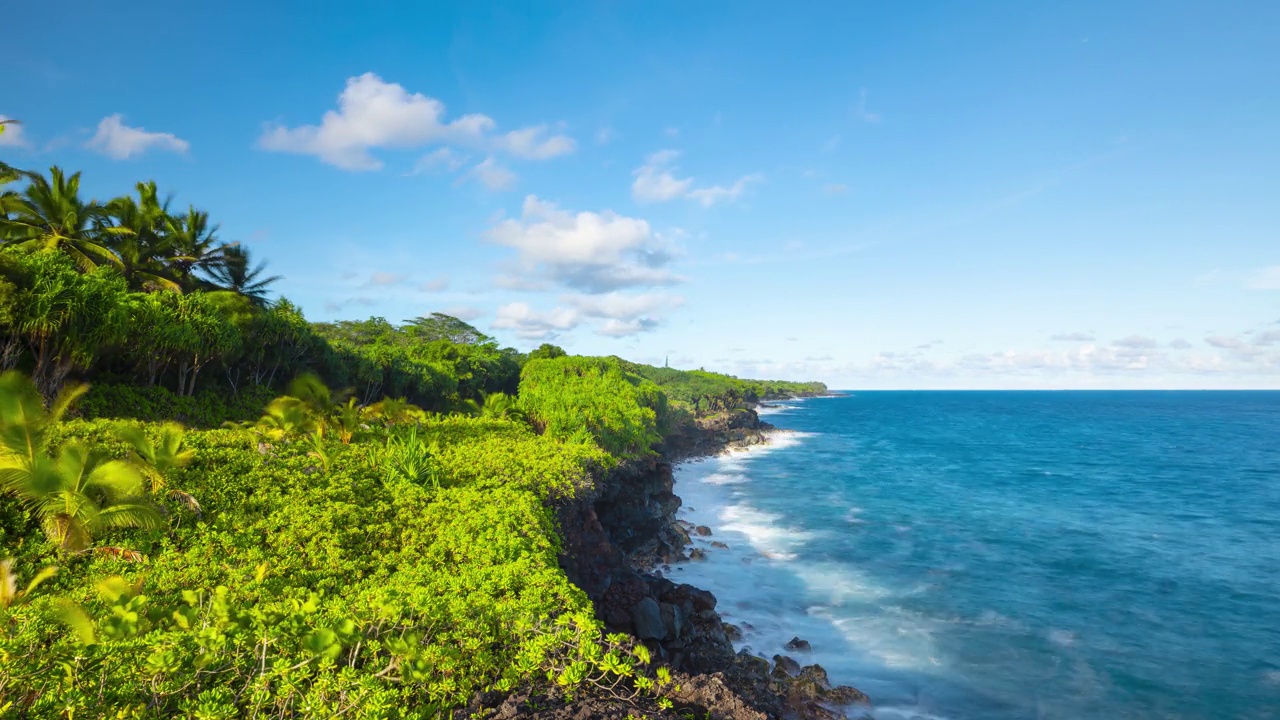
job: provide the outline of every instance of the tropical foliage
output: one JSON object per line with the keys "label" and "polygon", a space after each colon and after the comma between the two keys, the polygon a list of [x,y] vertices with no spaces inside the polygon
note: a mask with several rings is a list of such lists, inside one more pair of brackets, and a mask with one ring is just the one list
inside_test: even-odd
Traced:
{"label": "tropical foliage", "polygon": [[592,496],[597,481],[618,464],[649,456],[677,422],[781,394],[822,390],[821,386],[768,383],[633,364],[616,358],[575,357],[550,344],[523,356],[455,317],[436,313],[396,325],[382,318],[315,324],[271,289],[276,281],[243,245],[223,240],[208,214],[193,207],[177,212],[153,182],[104,203],[83,199],[79,174],[22,172],[0,164],[0,714],[22,717],[292,717],[429,718],[461,707],[479,691],[506,691],[533,681],[571,693],[586,683],[627,702],[660,696],[672,683],[643,645],[623,636],[603,636],[588,599],[561,570],[556,509],[568,499]]}

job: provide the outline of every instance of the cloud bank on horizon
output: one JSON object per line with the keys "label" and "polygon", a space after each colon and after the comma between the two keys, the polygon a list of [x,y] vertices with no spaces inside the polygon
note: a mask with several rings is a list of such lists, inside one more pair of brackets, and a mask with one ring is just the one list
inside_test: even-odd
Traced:
{"label": "cloud bank on horizon", "polygon": [[[0,119],[21,118],[0,137],[0,160],[19,166],[82,169],[95,197],[121,194],[145,178],[212,212],[230,236],[252,242],[285,278],[279,288],[317,320],[378,315],[395,321],[435,311],[452,313],[521,348],[554,341],[574,350],[720,370],[744,376],[820,379],[842,387],[1280,387],[1280,206],[1270,200],[1280,186],[1279,98],[1246,91],[1271,81],[1258,57],[1280,63],[1280,52],[1261,30],[1280,10],[1183,8],[1167,12],[1155,33],[1139,4],[1119,3],[1104,18],[1081,8],[1043,8],[1016,18],[991,10],[934,8],[913,17],[911,30],[894,9],[831,6],[822,27],[813,27],[799,8],[748,21],[752,8],[699,8],[700,20],[620,8],[573,15],[542,7],[518,17],[488,9],[401,8],[388,30],[385,15],[302,19],[266,74],[247,56],[213,67],[195,60],[219,38],[237,47],[273,48],[267,29],[204,17],[211,33],[143,78],[125,73],[103,86],[89,80],[136,59],[107,52],[94,59],[55,57],[29,37],[17,40],[17,56],[33,58],[0,103]],[[935,43],[977,13],[1000,39],[1020,37],[1035,46],[965,37]],[[68,38],[91,37],[123,21],[103,11],[70,22]],[[1175,38],[1194,31],[1201,53],[1188,58]],[[1207,97],[1188,107],[1184,88],[1197,78]],[[37,23],[48,10],[22,8]]]}

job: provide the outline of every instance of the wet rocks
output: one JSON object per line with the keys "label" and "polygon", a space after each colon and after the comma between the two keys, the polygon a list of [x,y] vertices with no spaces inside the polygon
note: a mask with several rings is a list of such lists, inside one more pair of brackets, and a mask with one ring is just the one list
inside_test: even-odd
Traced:
{"label": "wet rocks", "polygon": [[645,597],[633,606],[630,614],[636,637],[645,640],[662,640],[667,634],[667,629],[660,606],[652,597]]}
{"label": "wet rocks", "polygon": [[720,549],[724,549],[726,550],[730,548],[726,543],[718,541],[714,541],[710,543],[711,547]]}
{"label": "wet rocks", "polygon": [[796,652],[810,652],[812,649],[809,642],[798,637],[794,637],[785,644],[784,648],[789,651]]}
{"label": "wet rocks", "polygon": [[695,560],[700,561],[706,559],[706,555],[705,551],[700,548],[692,548],[689,553],[689,560]]}
{"label": "wet rocks", "polygon": [[780,671],[788,677],[794,677],[800,674],[801,670],[801,666],[793,659],[787,656],[781,655],[773,655],[774,667],[774,675]]}
{"label": "wet rocks", "polygon": [[712,535],[712,530],[707,526],[703,525],[699,525],[694,528],[695,533],[700,536],[705,537]]}

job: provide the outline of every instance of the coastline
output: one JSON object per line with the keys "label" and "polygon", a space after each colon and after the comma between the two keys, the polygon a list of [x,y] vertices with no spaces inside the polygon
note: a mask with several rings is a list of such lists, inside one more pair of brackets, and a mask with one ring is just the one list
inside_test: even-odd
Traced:
{"label": "coastline", "polygon": [[[594,495],[561,506],[559,516],[565,544],[561,563],[571,580],[586,592],[609,631],[633,634],[674,671],[682,688],[671,697],[678,708],[701,710],[700,717],[733,719],[791,718],[832,720],[869,717],[868,697],[854,687],[833,685],[821,665],[801,663],[803,648],[789,655],[775,654],[771,661],[733,643],[742,637],[742,629],[724,619],[717,610],[718,598],[706,589],[681,581],[682,565],[706,558],[700,542],[711,529],[688,526],[678,515],[684,503],[675,490],[674,467],[758,448],[790,433],[761,420],[754,406],[691,422],[666,437],[659,457],[617,468],[601,479]],[[620,710],[606,699],[585,697],[550,711],[514,713],[509,699],[499,717],[606,717]],[[683,717],[678,713],[647,713],[651,717]],[[763,400],[763,407],[798,397]]]}

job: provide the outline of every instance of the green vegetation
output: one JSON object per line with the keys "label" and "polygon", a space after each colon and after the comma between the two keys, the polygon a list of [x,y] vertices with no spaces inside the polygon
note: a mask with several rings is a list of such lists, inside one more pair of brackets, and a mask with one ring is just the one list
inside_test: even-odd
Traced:
{"label": "green vegetation", "polygon": [[26,183],[19,191],[0,186],[0,527],[0,717],[250,717],[429,718],[465,704],[477,692],[539,682],[572,693],[587,685],[620,700],[662,705],[672,679],[632,638],[603,635],[587,598],[560,570],[556,503],[588,493],[610,467],[649,454],[679,418],[727,410],[776,393],[818,389],[635,365],[616,358],[576,358],[549,344],[524,357],[454,317],[436,314],[395,326],[383,319],[313,325],[287,300],[268,301],[271,279],[242,246],[221,242],[207,215],[193,208],[174,215],[149,182],[132,196],[98,204],[79,197],[79,176],[55,171],[46,177],[0,168],[0,183]]}

